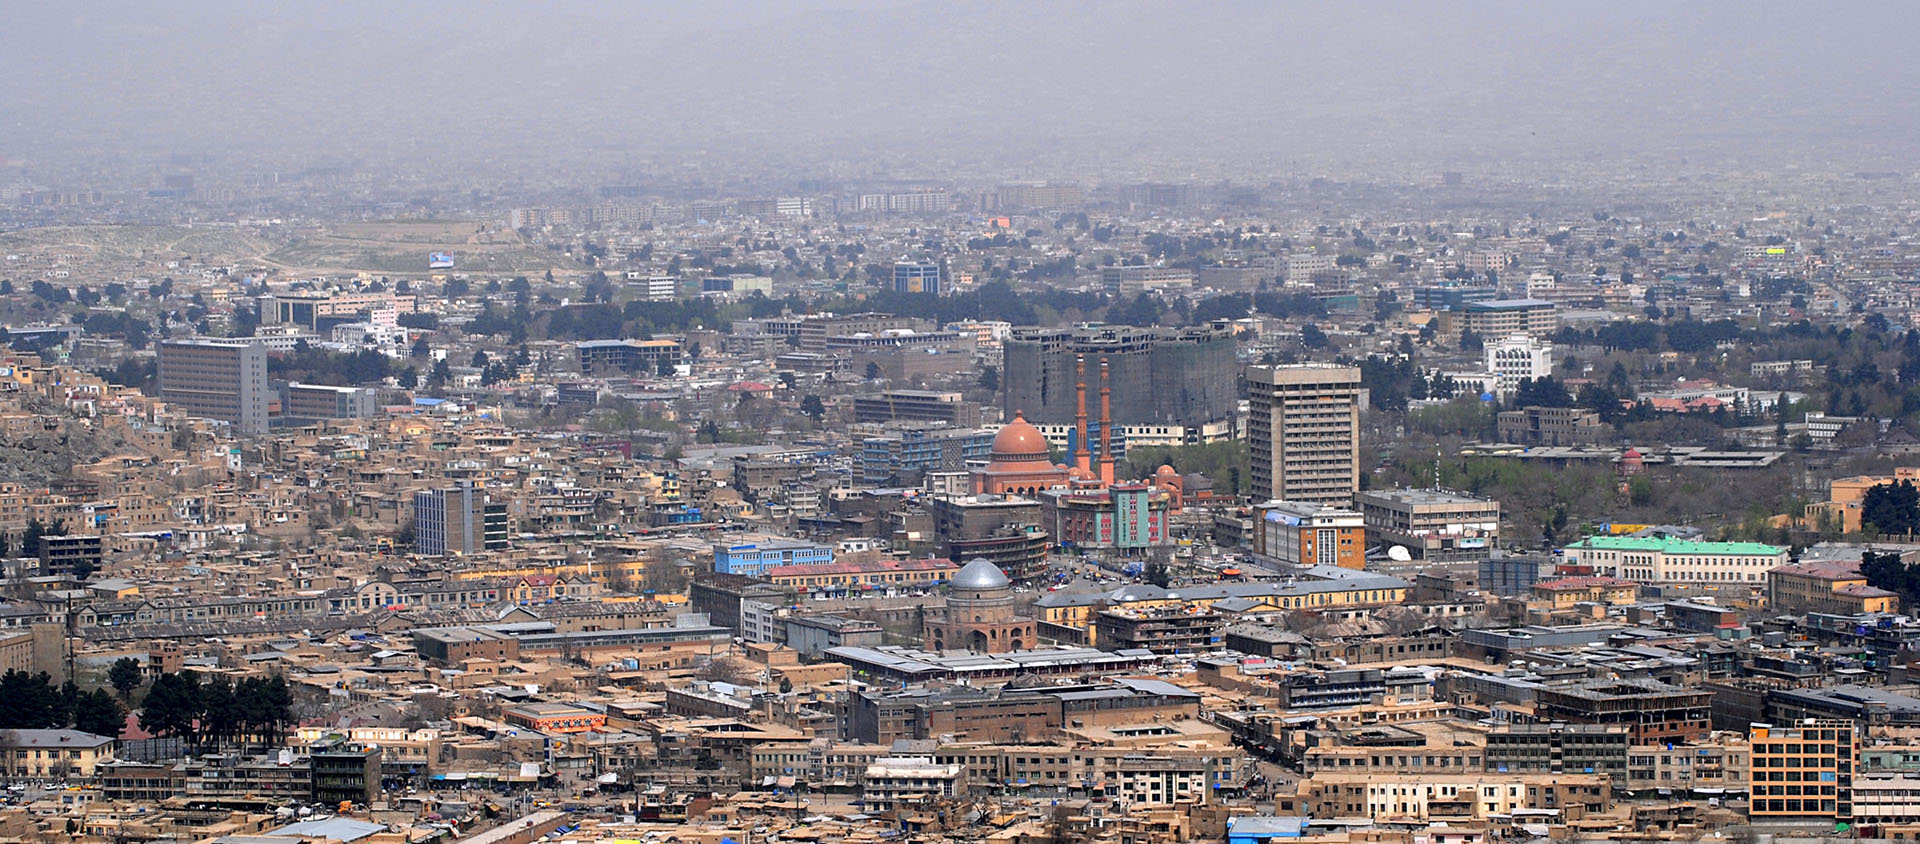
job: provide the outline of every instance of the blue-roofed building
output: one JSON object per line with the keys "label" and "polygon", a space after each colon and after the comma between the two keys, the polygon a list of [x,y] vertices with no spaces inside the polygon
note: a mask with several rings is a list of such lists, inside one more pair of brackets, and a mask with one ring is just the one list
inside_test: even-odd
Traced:
{"label": "blue-roofed building", "polygon": [[760,537],[744,537],[733,542],[714,545],[714,572],[759,577],[771,566],[824,565],[833,563],[833,549],[829,546],[781,537],[764,536]]}
{"label": "blue-roofed building", "polygon": [[1274,839],[1289,839],[1302,837],[1307,822],[1306,818],[1246,815],[1229,818],[1227,844],[1264,844]]}

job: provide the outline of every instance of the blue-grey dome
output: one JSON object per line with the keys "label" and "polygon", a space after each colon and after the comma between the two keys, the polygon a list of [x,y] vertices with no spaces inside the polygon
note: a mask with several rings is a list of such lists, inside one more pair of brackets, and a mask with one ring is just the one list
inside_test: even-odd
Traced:
{"label": "blue-grey dome", "polygon": [[986,590],[1008,588],[1012,583],[1001,569],[985,559],[975,559],[959,570],[951,581],[951,588],[966,590]]}

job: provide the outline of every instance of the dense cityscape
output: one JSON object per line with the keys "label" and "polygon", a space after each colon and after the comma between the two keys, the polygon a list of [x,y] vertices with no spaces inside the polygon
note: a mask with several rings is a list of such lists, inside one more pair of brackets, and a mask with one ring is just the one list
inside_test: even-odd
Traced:
{"label": "dense cityscape", "polygon": [[798,132],[792,147],[556,144],[552,157],[476,163],[412,152],[187,146],[166,154],[62,125],[61,143],[0,142],[0,842],[115,844],[859,844],[863,842],[1449,844],[1920,839],[1920,549],[1920,170],[1864,126],[1835,130],[1831,156],[1732,146],[1505,158],[1492,147],[1449,155],[1330,150],[1253,159],[1238,150],[1029,138],[970,153],[861,148]]}

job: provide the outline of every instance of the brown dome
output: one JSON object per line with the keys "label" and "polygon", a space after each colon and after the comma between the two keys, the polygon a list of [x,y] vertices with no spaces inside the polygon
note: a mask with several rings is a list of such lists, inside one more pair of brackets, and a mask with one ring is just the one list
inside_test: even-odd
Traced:
{"label": "brown dome", "polygon": [[1007,459],[1029,460],[1034,459],[1049,459],[1050,447],[1043,434],[1023,418],[1017,411],[1014,420],[1001,429],[993,439],[991,448],[994,460]]}
{"label": "brown dome", "polygon": [[992,441],[989,467],[999,470],[1050,471],[1055,468],[1051,460],[1049,444],[1041,432],[1025,420],[1021,413],[1016,412],[1015,418],[998,432]]}

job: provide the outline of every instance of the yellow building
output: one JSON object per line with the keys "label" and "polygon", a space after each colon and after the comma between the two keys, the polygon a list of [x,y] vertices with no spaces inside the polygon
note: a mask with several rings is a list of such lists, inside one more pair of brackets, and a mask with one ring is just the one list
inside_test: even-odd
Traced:
{"label": "yellow building", "polygon": [[1768,572],[1769,604],[1774,610],[1789,613],[1828,613],[1844,615],[1867,613],[1898,613],[1901,603],[1896,593],[1870,586],[1860,571],[1858,562],[1834,561],[1807,561],[1776,567]]}
{"label": "yellow building", "polygon": [[1615,606],[1631,604],[1638,600],[1638,587],[1635,583],[1617,578],[1600,576],[1567,577],[1535,583],[1531,588],[1534,598],[1547,604],[1554,610],[1563,610],[1582,603],[1597,603]]}
{"label": "yellow building", "polygon": [[1920,483],[1920,467],[1896,467],[1891,475],[1855,476],[1835,479],[1830,482],[1829,500],[1806,505],[1803,525],[1814,528],[1830,523],[1848,534],[1862,529],[1862,505],[1867,491],[1873,487],[1907,481]]}
{"label": "yellow building", "polygon": [[950,560],[945,558],[901,559],[879,559],[860,562],[835,562],[822,565],[786,565],[769,567],[763,575],[774,584],[810,593],[852,591],[934,585],[951,579],[960,567]]}
{"label": "yellow building", "polygon": [[0,743],[0,770],[8,777],[64,781],[92,778],[99,763],[114,760],[114,745],[116,738],[67,729],[17,729],[5,731]]}

